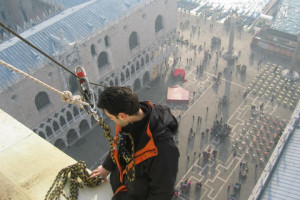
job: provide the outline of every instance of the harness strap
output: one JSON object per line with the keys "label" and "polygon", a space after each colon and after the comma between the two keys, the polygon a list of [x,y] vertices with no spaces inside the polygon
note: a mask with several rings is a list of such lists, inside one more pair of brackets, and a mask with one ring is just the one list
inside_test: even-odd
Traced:
{"label": "harness strap", "polygon": [[125,185],[121,185],[115,192],[113,196],[113,197],[119,193],[120,192],[127,191],[128,190],[126,186]]}

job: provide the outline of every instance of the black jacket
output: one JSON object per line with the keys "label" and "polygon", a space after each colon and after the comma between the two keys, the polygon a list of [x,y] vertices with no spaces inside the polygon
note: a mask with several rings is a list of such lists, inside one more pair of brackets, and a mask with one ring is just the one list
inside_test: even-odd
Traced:
{"label": "black jacket", "polygon": [[[119,192],[114,198],[114,200],[170,200],[174,193],[174,187],[178,170],[179,151],[173,140],[173,134],[177,131],[178,125],[176,118],[170,113],[170,109],[166,106],[158,105],[154,104],[152,109],[147,102],[140,102],[141,108],[146,115],[142,120],[134,123],[122,128],[122,130],[131,133],[135,142],[135,152],[141,149],[146,145],[149,140],[149,138],[146,133],[146,125],[150,122],[150,129],[156,146],[158,150],[158,155],[154,157],[150,158],[135,166],[135,179],[132,183],[127,180],[126,175],[124,177],[124,183],[129,190],[125,192]],[[111,171],[110,180],[113,191],[114,193],[122,183],[120,182],[119,171],[115,164],[112,161],[112,160],[109,154],[103,164],[104,169]]]}

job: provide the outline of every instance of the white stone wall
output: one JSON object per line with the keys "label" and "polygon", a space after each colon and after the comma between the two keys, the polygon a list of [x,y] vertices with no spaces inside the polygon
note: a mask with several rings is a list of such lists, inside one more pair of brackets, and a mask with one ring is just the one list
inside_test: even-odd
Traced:
{"label": "white stone wall", "polygon": [[[0,159],[4,161],[0,166],[0,180],[1,184],[0,195],[0,199],[12,199],[16,200],[20,199],[25,200],[31,200],[44,199],[48,191],[60,170],[78,162],[73,159],[44,140],[39,137],[26,127],[17,121],[12,117],[0,109],[0,127],[1,131],[0,138]],[[89,187],[79,188],[78,200],[89,199],[95,199],[110,200],[113,194],[109,183],[101,183],[99,186],[91,188]],[[68,185],[64,189],[65,194],[69,194]]]}

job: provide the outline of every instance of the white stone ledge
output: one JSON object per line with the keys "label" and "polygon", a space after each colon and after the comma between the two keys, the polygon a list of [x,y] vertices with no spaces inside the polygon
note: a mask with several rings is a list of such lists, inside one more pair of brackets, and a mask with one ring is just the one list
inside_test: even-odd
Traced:
{"label": "white stone ledge", "polygon": [[[0,109],[0,128],[1,132],[0,137],[0,158],[1,162],[0,167],[0,180],[1,184],[0,189],[0,199],[12,199],[16,200],[20,199],[25,200],[31,200],[44,199],[45,195],[52,184],[56,176],[60,170],[68,166],[77,162],[77,161],[70,157],[36,134],[12,117]],[[79,190],[79,200],[107,200],[111,199],[112,195],[111,187],[108,183],[104,183],[95,188],[84,188]]]}

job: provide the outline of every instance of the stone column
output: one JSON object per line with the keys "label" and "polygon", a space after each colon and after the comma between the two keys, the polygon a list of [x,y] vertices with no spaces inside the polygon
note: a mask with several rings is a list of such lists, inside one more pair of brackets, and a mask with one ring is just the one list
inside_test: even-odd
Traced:
{"label": "stone column", "polygon": [[234,62],[236,57],[237,57],[234,52],[234,46],[233,48],[234,38],[235,29],[236,19],[237,21],[236,15],[231,15],[230,18],[230,31],[228,47],[228,51],[223,55],[224,57],[228,62],[228,63],[232,63]]}
{"label": "stone column", "polygon": [[229,57],[230,56],[233,55],[234,48],[233,46],[234,38],[235,28],[236,20],[236,16],[234,15],[233,14],[230,18],[231,21],[230,28],[229,44],[227,53]]}

